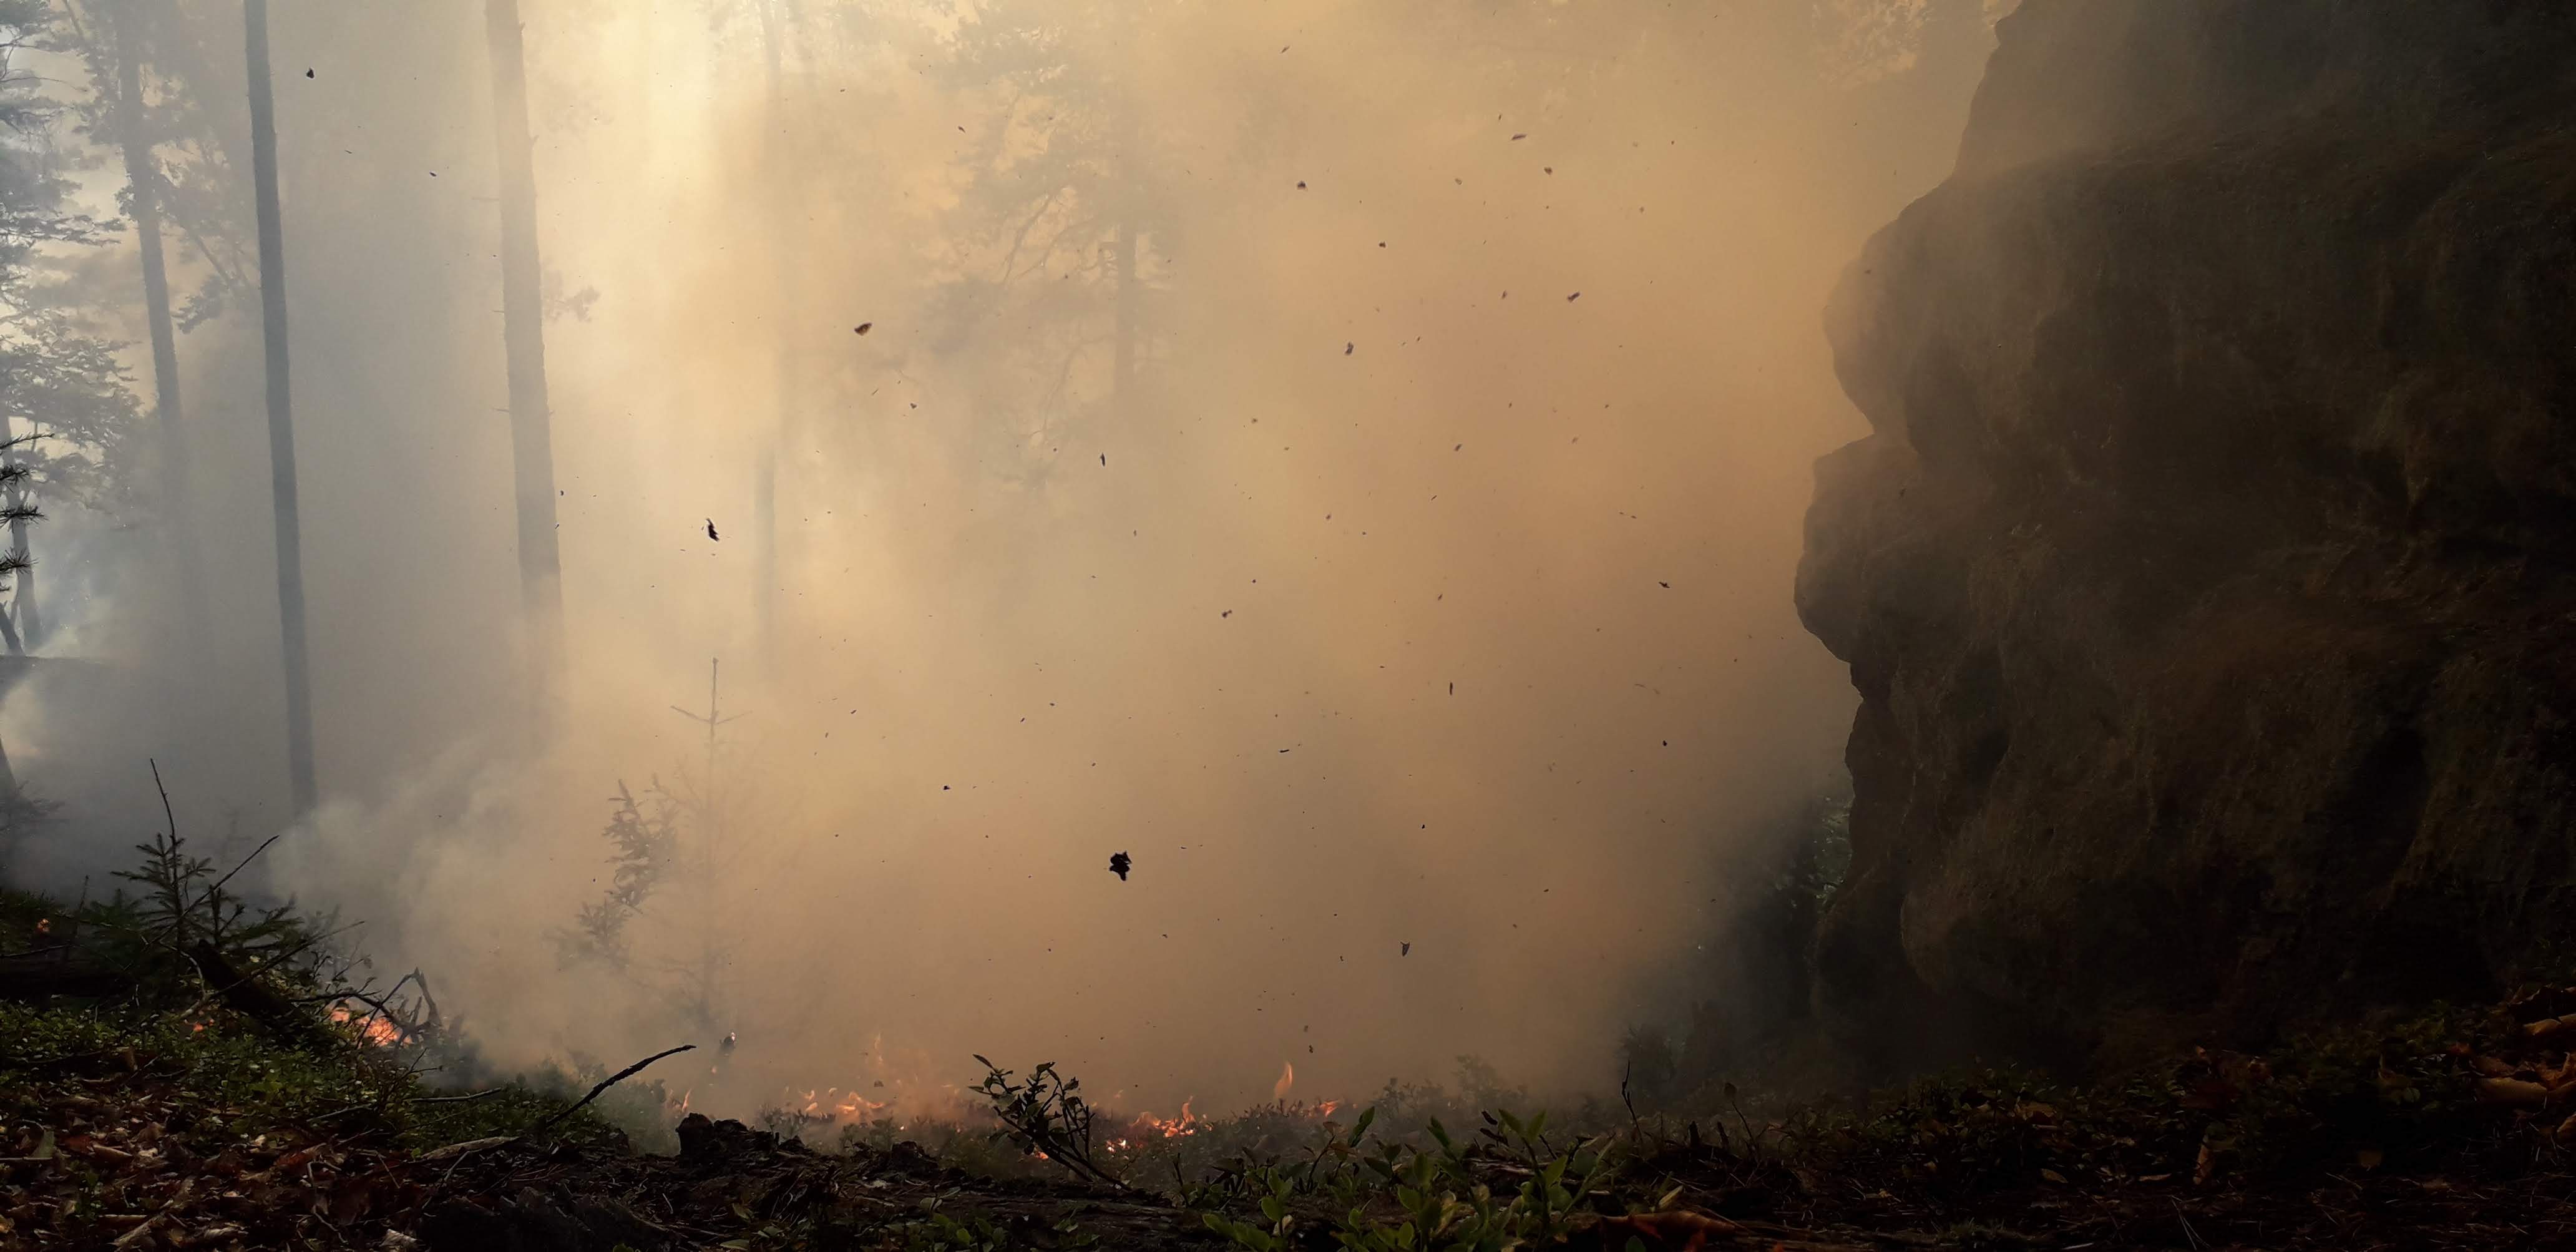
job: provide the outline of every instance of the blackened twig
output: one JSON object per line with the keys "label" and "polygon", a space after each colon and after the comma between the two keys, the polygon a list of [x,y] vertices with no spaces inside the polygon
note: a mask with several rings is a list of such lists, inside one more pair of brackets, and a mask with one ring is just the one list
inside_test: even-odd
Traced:
{"label": "blackened twig", "polygon": [[518,1136],[513,1142],[524,1141],[548,1129],[578,1112],[618,1082],[639,1072],[654,1062],[669,1056],[694,1049],[696,1045],[683,1044],[645,1058],[610,1076],[597,1084],[578,1102]]}

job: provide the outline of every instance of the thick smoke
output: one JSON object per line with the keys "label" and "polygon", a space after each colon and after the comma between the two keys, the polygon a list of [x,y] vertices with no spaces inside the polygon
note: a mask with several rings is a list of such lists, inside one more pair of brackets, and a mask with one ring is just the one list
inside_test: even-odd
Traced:
{"label": "thick smoke", "polygon": [[[823,4],[645,5],[526,0],[564,567],[572,666],[566,710],[541,731],[522,679],[482,6],[278,0],[275,22],[324,811],[268,855],[275,887],[357,918],[379,966],[424,968],[496,1060],[638,1053],[705,1032],[667,980],[565,964],[554,940],[606,886],[614,787],[705,789],[708,673],[721,657],[723,832],[711,859],[684,858],[631,927],[640,951],[695,970],[700,926],[723,936],[708,1008],[742,1043],[715,1098],[743,1112],[784,1085],[970,1078],[969,1054],[1057,1062],[1134,1107],[1258,1100],[1292,1061],[1299,1095],[1350,1096],[1474,1053],[1525,1082],[1600,1086],[1623,1024],[1682,1014],[1654,974],[1710,931],[1714,848],[1830,780],[1851,706],[1845,675],[1797,626],[1788,598],[1813,458],[1863,430],[1835,386],[1816,316],[1864,234],[1947,171],[1986,34],[1945,48],[1939,5],[1160,3]],[[256,325],[234,311],[185,337],[196,492],[183,508],[205,595],[182,604],[158,574],[104,579],[87,609],[95,669],[22,688],[4,726],[22,774],[74,803],[26,856],[28,872],[63,880],[112,864],[158,813],[143,758],[160,758],[185,829],[254,841],[284,808]],[[208,19],[206,55],[239,85],[239,30]],[[775,558],[754,483],[776,449]],[[82,560],[145,560],[101,530]]]}

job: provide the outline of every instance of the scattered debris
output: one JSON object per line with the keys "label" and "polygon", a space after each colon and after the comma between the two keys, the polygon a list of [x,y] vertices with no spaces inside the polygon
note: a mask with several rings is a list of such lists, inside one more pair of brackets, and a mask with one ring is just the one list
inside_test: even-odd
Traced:
{"label": "scattered debris", "polygon": [[870,333],[873,327],[873,322],[863,322],[854,327],[854,333],[860,336],[864,336]]}
{"label": "scattered debris", "polygon": [[1133,863],[1128,852],[1122,850],[1113,854],[1109,860],[1109,868],[1122,882],[1127,880]]}

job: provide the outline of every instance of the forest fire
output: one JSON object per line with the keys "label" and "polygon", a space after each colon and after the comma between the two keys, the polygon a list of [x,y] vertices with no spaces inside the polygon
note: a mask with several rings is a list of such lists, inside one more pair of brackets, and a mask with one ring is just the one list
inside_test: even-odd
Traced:
{"label": "forest fire", "polygon": [[371,1011],[364,1013],[354,1012],[344,1006],[333,1006],[329,1011],[329,1018],[335,1024],[346,1025],[355,1024],[360,1041],[373,1046],[391,1048],[406,1041],[406,1034],[391,1021],[382,1015]]}
{"label": "forest fire", "polygon": [[1132,1124],[1131,1133],[1136,1138],[1177,1138],[1197,1133],[1204,1124],[1192,1113],[1190,1100],[1185,1100],[1178,1117],[1168,1119],[1159,1117],[1149,1111],[1140,1113]]}
{"label": "forest fire", "polygon": [[854,1091],[845,1093],[835,1086],[819,1093],[809,1089],[803,1093],[802,1113],[807,1119],[845,1124],[863,1120],[890,1107],[890,1102],[870,1101]]}

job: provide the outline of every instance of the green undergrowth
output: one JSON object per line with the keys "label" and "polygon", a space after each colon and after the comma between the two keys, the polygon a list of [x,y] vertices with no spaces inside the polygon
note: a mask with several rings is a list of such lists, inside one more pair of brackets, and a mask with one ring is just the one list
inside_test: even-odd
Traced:
{"label": "green undergrowth", "polygon": [[[91,1101],[111,1092],[140,1092],[178,1105],[242,1138],[292,1129],[326,1135],[361,1133],[416,1150],[522,1132],[566,1108],[577,1095],[569,1077],[544,1075],[483,1089],[491,1094],[446,1092],[432,1087],[418,1057],[350,1041],[343,1049],[319,1051],[279,1044],[250,1024],[218,1009],[190,1015],[120,1007],[38,1008],[0,1002],[0,1091],[30,1116],[65,1096]],[[623,1132],[587,1109],[548,1130],[563,1141],[624,1145]]]}
{"label": "green undergrowth", "polygon": [[1787,1159],[1955,1196],[2002,1188],[2295,1177],[2333,1169],[2414,1171],[2494,1168],[2530,1146],[2509,1117],[2476,1103],[2470,1058],[2509,1046],[2513,1022],[2500,1012],[2438,1005],[2391,1024],[2308,1035],[2260,1055],[2198,1051],[2113,1081],[2072,1085],[2009,1069],[1927,1078],[1857,1114],[1847,1108],[1790,1105],[1766,1130],[1764,1147]]}
{"label": "green undergrowth", "polygon": [[[1691,1234],[1654,1223],[1684,1219],[1976,1232],[2032,1211],[2297,1191],[2325,1178],[2419,1176],[2495,1182],[2563,1173],[2561,1140],[2576,1134],[2576,1070],[2553,1023],[2576,1023],[2576,989],[2551,988],[2480,1009],[2444,1006],[2303,1036],[2259,1054],[2198,1050],[2097,1082],[2067,1082],[2013,1069],[1943,1074],[1854,1103],[1725,1083],[1659,1107],[1540,1101],[1465,1057],[1451,1086],[1392,1083],[1356,1108],[1279,1103],[1177,1126],[1091,1108],[1075,1079],[1041,1064],[1024,1077],[988,1064],[989,1117],[944,1124],[916,1119],[831,1129],[785,1122],[770,1126],[858,1154],[915,1141],[947,1165],[1005,1183],[1059,1175],[1168,1204],[1230,1245],[1259,1252],[1324,1246],[1355,1252],[1496,1252],[1577,1238],[1586,1246],[1682,1246]],[[17,1152],[39,1151],[53,1128],[114,1113],[196,1141],[207,1155],[264,1136],[421,1150],[524,1132],[563,1111],[607,1071],[589,1064],[454,1091],[479,1066],[468,1042],[431,1031],[398,1045],[363,1042],[354,1026],[331,1022],[313,963],[256,957],[311,948],[316,926],[283,912],[230,911],[175,845],[156,850],[167,881],[153,893],[74,908],[25,892],[0,892],[0,953],[62,944],[68,918],[90,957],[117,968],[163,962],[114,997],[39,1007],[0,1001],[0,1115]],[[237,1013],[175,961],[175,936],[213,939],[311,1011],[321,1043]],[[546,1133],[611,1152],[674,1148],[659,1084],[636,1079]],[[905,1248],[1087,1247],[1080,1225],[1021,1230],[963,1211],[924,1213],[901,1230]],[[2526,1105],[2495,1099],[2497,1088],[2534,1093]],[[784,1231],[760,1246],[803,1246]]]}
{"label": "green undergrowth", "polygon": [[[552,1068],[466,1093],[442,1089],[479,1070],[469,1043],[429,1032],[396,1045],[366,1042],[355,1024],[328,1011],[346,982],[334,971],[364,963],[336,955],[328,920],[240,900],[224,890],[219,866],[187,853],[185,841],[160,838],[139,848],[140,868],[117,877],[142,889],[68,901],[21,889],[0,887],[0,953],[77,963],[113,974],[113,991],[91,997],[57,996],[39,1004],[0,1000],[0,1104],[21,1127],[41,1126],[55,1111],[135,1098],[168,1108],[184,1122],[244,1139],[288,1130],[319,1137],[353,1136],[415,1150],[522,1132],[569,1106],[597,1075]],[[230,1009],[183,950],[194,942],[210,945],[283,998],[315,1029],[286,1032]],[[548,1131],[569,1142],[625,1143],[616,1120],[668,1136],[654,1091],[620,1090]]]}
{"label": "green undergrowth", "polygon": [[2516,1023],[2534,1014],[2438,1005],[2382,1024],[2309,1034],[2258,1055],[2199,1050],[2108,1081],[2068,1084],[2023,1071],[1991,1070],[1934,1076],[1861,1103],[1750,1096],[1724,1084],[1696,1114],[1657,1113],[1603,1122],[1597,1109],[1551,1136],[1545,1114],[1488,1113],[1472,1137],[1452,1134],[1435,1118],[1417,1130],[1358,1121],[1313,1129],[1298,1152],[1245,1152],[1209,1180],[1180,1190],[1234,1246],[1262,1250],[1295,1246],[1301,1231],[1355,1252],[1526,1247],[1563,1234],[1569,1222],[1618,1223],[1679,1206],[1749,1219],[1838,1208],[1854,1219],[1975,1229],[1982,1218],[2157,1195],[2292,1194],[2335,1177],[2392,1176],[2498,1181],[2560,1172],[2559,1112],[2526,1112],[2479,1101],[2479,1064],[2491,1073],[2530,1038]]}

